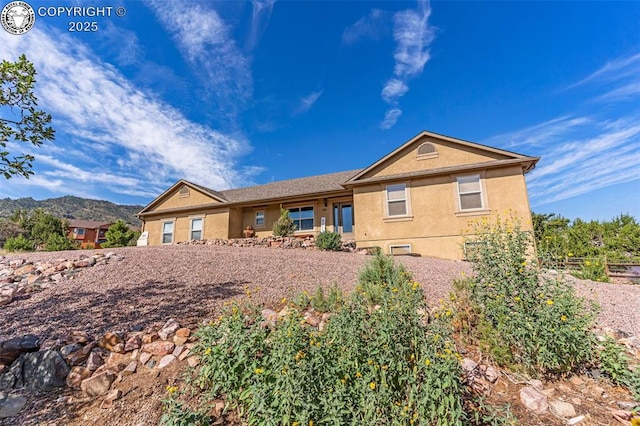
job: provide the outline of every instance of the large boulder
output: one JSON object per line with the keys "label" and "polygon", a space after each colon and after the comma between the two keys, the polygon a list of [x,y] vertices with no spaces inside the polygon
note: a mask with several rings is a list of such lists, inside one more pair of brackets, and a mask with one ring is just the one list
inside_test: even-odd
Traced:
{"label": "large boulder", "polygon": [[0,365],[10,365],[23,353],[34,352],[39,350],[40,344],[38,337],[34,335],[24,335],[26,336],[13,338],[1,343],[0,344]]}
{"label": "large boulder", "polygon": [[20,388],[21,387],[32,390],[48,390],[57,387],[63,387],[66,383],[66,378],[70,371],[69,367],[59,352],[52,350],[43,351],[28,353],[23,353],[12,365],[9,371],[0,377],[0,389]]}

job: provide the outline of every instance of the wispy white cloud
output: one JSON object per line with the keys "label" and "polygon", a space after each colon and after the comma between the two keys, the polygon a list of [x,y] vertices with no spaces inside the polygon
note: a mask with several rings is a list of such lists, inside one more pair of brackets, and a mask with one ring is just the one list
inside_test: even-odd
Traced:
{"label": "wispy white cloud", "polygon": [[97,33],[104,42],[100,44],[109,54],[114,56],[117,63],[124,66],[140,64],[144,56],[144,51],[135,32],[116,26],[112,22],[108,21]]}
{"label": "wispy white cloud", "polygon": [[255,48],[266,28],[270,19],[276,0],[251,0],[252,8],[252,16],[247,43],[247,48],[250,52]]}
{"label": "wispy white cloud", "polygon": [[617,58],[608,62],[603,66],[585,78],[567,87],[567,90],[583,85],[587,83],[592,83],[596,81],[609,80],[616,80],[632,76],[638,78],[638,74],[640,71],[640,53],[635,53]]}
{"label": "wispy white cloud", "polygon": [[[0,35],[0,55],[4,58],[16,58],[25,51],[38,70],[37,94],[42,107],[54,116],[53,126],[58,130],[55,146],[66,150],[41,151],[40,147],[33,150],[39,174],[28,181],[12,179],[8,185],[33,185],[51,189],[60,188],[64,183],[64,190],[71,193],[90,192],[91,187],[100,188],[108,186],[118,193],[153,196],[165,189],[172,180],[182,177],[219,189],[227,188],[244,183],[248,176],[236,166],[238,157],[250,150],[247,140],[189,121],[177,110],[136,87],[114,68],[98,59],[87,46],[72,37],[41,26],[20,37],[13,37],[7,34]],[[94,161],[78,160],[81,151]]]}
{"label": "wispy white cloud", "polygon": [[638,181],[640,177],[640,124],[635,120],[628,117],[614,121],[600,121],[593,118],[579,117],[561,117],[520,131],[494,137],[485,142],[495,145],[510,147],[526,147],[541,157],[540,163],[528,176],[528,189],[533,207],[558,201],[607,187],[613,184]]}
{"label": "wispy white cloud", "polygon": [[397,121],[402,114],[401,110],[397,108],[392,108],[388,110],[387,111],[384,119],[379,126],[383,129],[388,129],[394,126],[397,122]]}
{"label": "wispy white cloud", "polygon": [[378,9],[372,9],[368,15],[363,17],[353,24],[345,28],[342,37],[342,42],[346,45],[351,45],[362,39],[368,38],[373,39],[377,39],[388,30],[388,12]]}
{"label": "wispy white cloud", "polygon": [[519,130],[494,136],[488,139],[486,143],[490,145],[498,145],[506,148],[523,147],[535,147],[553,144],[559,141],[564,141],[567,136],[582,129],[584,126],[591,123],[590,119],[586,117],[580,117],[562,116]]}
{"label": "wispy white cloud", "polygon": [[640,69],[639,71],[638,80],[621,86],[611,90],[604,94],[597,97],[596,100],[611,102],[625,100],[634,98],[640,94]]}
{"label": "wispy white cloud", "polygon": [[301,99],[299,104],[295,111],[295,114],[300,114],[308,111],[313,106],[323,93],[324,89],[321,90],[312,92],[312,93],[306,96]]}
{"label": "wispy white cloud", "polygon": [[191,3],[186,8],[183,1],[176,0],[147,0],[147,3],[168,32],[172,35],[185,60],[191,65],[193,70],[206,84],[209,94],[217,101],[218,107],[233,115],[242,110],[250,99],[253,91],[253,81],[249,61],[238,48],[229,27],[215,10],[205,4]]}
{"label": "wispy white cloud", "polygon": [[435,37],[434,28],[427,23],[431,12],[429,2],[420,0],[416,9],[408,9],[395,13],[393,19],[394,26],[393,35],[396,45],[393,57],[395,61],[393,77],[386,82],[381,94],[383,100],[391,106],[387,111],[384,119],[379,126],[384,129],[388,129],[394,126],[402,112],[399,106],[399,98],[405,95],[409,89],[407,82],[421,74],[425,65],[430,58],[429,48]]}

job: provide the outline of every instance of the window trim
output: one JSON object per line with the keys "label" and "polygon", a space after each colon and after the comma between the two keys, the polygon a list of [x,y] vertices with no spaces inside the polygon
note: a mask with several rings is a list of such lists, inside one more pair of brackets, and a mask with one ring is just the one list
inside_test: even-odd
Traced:
{"label": "window trim", "polygon": [[[403,181],[399,183],[394,183],[387,185],[385,185],[383,193],[384,213],[383,221],[388,222],[407,221],[413,219],[413,214],[411,209],[409,185]],[[396,200],[390,201],[389,198],[389,193],[388,189],[392,186],[399,186],[404,185],[404,200]],[[405,214],[397,215],[390,215],[389,208],[389,202],[398,202],[400,201],[405,201]]]}
{"label": "window trim", "polygon": [[[168,219],[166,220],[162,220],[161,223],[161,244],[164,245],[169,245],[173,244],[175,235],[175,226],[176,220],[172,219]],[[164,243],[164,236],[169,234],[164,232],[164,227],[166,223],[171,223],[172,225],[171,240],[172,241]]]}
{"label": "window trim", "polygon": [[[421,160],[430,159],[438,157],[439,154],[436,147],[433,143],[429,142],[425,142],[421,144],[420,144],[416,152],[416,158],[417,160]],[[435,151],[424,154],[419,154],[420,148],[425,145],[431,145]]]}
{"label": "window trim", "polygon": [[[254,213],[254,226],[256,229],[259,228],[265,228],[266,226],[266,211],[265,209],[261,209],[259,210],[255,210]],[[258,217],[259,213],[262,213],[262,224],[258,224]]]}
{"label": "window trim", "polygon": [[204,217],[200,216],[198,217],[191,217],[190,220],[189,236],[190,240],[196,240],[193,237],[193,231],[194,233],[193,226],[193,222],[197,220],[201,220],[201,229],[199,230],[200,234],[201,234],[199,239],[196,239],[199,241],[203,240],[204,238]]}
{"label": "window trim", "polygon": [[[454,176],[454,190],[456,201],[456,209],[455,214],[458,216],[466,216],[485,215],[490,214],[490,209],[486,197],[485,178],[483,173],[473,173],[471,174],[458,175]],[[473,177],[478,176],[479,190],[475,191],[460,192],[459,183],[459,178],[469,177]],[[473,208],[463,209],[462,204],[461,195],[469,194],[473,194],[475,193],[480,193],[481,207],[479,208]]]}
{"label": "window trim", "polygon": [[86,232],[85,228],[81,228],[77,227],[75,228],[74,229],[74,234],[79,236],[83,236],[87,233]]}
{"label": "window trim", "polygon": [[[296,229],[293,234],[300,233],[306,233],[313,232],[316,227],[315,216],[316,210],[316,206],[313,204],[307,204],[303,205],[299,205],[289,206],[285,207],[289,213],[289,215],[296,225]],[[298,209],[301,213],[303,208],[307,208],[311,207],[313,213],[312,222],[313,220],[311,229],[299,229],[297,221],[302,221],[303,219],[294,219],[291,215],[291,209]]]}

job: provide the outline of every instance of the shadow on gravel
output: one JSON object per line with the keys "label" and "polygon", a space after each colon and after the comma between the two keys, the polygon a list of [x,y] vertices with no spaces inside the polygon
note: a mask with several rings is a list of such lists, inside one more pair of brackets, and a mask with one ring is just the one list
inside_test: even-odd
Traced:
{"label": "shadow on gravel", "polygon": [[17,300],[3,308],[0,314],[0,335],[11,336],[32,333],[35,328],[40,330],[36,333],[42,338],[58,337],[62,334],[71,330],[85,330],[91,333],[99,334],[107,331],[128,330],[137,325],[144,327],[156,324],[161,325],[170,318],[174,318],[181,322],[183,326],[191,326],[205,318],[212,318],[218,314],[224,300],[243,294],[246,281],[232,281],[208,284],[190,284],[171,279],[165,281],[151,280],[116,289],[109,289],[104,292],[83,292],[81,288],[71,292],[59,293],[49,290],[50,295],[27,312],[20,308],[21,301]]}

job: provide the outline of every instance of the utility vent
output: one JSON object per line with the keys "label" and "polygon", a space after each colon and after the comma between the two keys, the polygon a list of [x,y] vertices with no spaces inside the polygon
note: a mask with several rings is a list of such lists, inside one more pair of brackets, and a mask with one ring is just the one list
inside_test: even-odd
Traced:
{"label": "utility vent", "polygon": [[419,146],[417,153],[417,159],[421,159],[434,158],[438,156],[438,153],[434,145],[430,143],[423,143],[423,144]]}
{"label": "utility vent", "polygon": [[188,186],[184,185],[180,188],[179,192],[179,196],[182,197],[188,197],[190,194],[190,190]]}
{"label": "utility vent", "polygon": [[408,255],[412,254],[411,247],[410,243],[405,245],[394,245],[390,246],[390,253],[395,256],[396,255]]}

